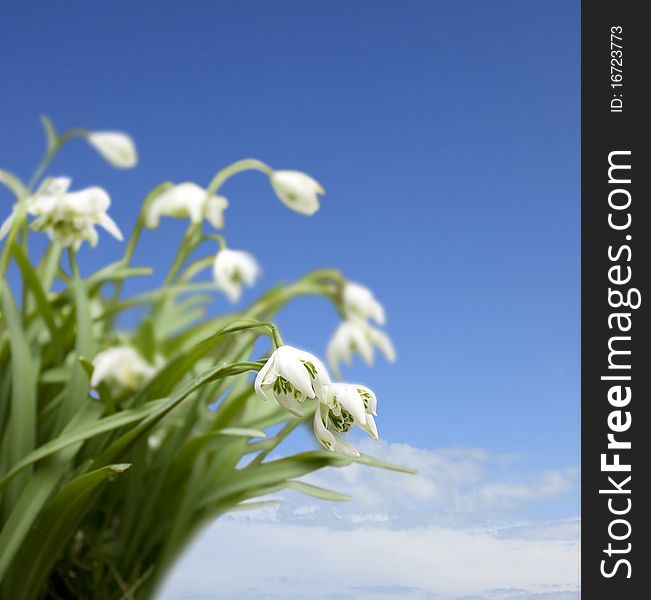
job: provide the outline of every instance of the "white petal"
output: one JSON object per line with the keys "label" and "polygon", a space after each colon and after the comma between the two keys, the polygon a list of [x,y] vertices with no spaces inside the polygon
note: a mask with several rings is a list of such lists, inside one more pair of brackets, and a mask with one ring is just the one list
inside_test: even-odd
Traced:
{"label": "white petal", "polygon": [[277,354],[277,365],[279,374],[301,393],[308,398],[314,398],[315,394],[312,383],[312,379],[305,364],[293,353],[287,352],[282,350],[290,347],[286,346],[282,346],[276,350]]}
{"label": "white petal", "polygon": [[227,199],[221,196],[213,196],[207,200],[205,207],[205,216],[209,223],[215,228],[220,229],[224,227],[224,210],[228,207],[228,203]]}
{"label": "white petal", "polygon": [[347,282],[343,289],[342,296],[345,311],[347,315],[360,317],[363,319],[373,319],[380,324],[384,324],[385,320],[385,315],[383,307],[374,297],[371,291],[366,287],[354,282]]}
{"label": "white petal", "polygon": [[355,420],[356,424],[365,424],[367,419],[366,411],[363,400],[355,387],[349,384],[341,383],[335,383],[331,386],[334,391],[338,402],[352,415]]}
{"label": "white petal", "polygon": [[79,233],[77,238],[74,243],[75,250],[78,250],[81,244],[84,240],[88,241],[91,247],[95,247],[97,245],[99,237],[97,231],[93,225],[89,224]]}
{"label": "white petal", "polygon": [[204,193],[204,197],[188,197],[187,202],[187,209],[188,215],[192,223],[197,224],[201,223],[203,219],[204,214],[204,210],[207,199]]}
{"label": "white petal", "polygon": [[70,187],[72,180],[70,177],[55,177],[45,180],[45,181],[35,195],[37,196],[44,195],[53,195],[55,196],[65,194]]}
{"label": "white petal", "polygon": [[335,452],[345,455],[353,457],[359,457],[360,453],[355,447],[346,440],[336,435],[335,440]]}
{"label": "white petal", "polygon": [[368,333],[368,326],[365,322],[351,321],[349,324],[349,330],[350,340],[367,365],[372,367],[374,356],[374,349]]}
{"label": "white petal", "polygon": [[98,223],[107,231],[117,239],[121,241],[123,240],[123,236],[118,226],[109,215],[105,213],[100,213]]}
{"label": "white petal", "polygon": [[287,206],[296,212],[309,216],[315,213],[319,208],[319,202],[318,195],[324,193],[323,189],[317,181],[302,172],[286,170],[274,171],[270,177],[271,183],[279,199]]}
{"label": "white petal", "polygon": [[369,327],[371,340],[380,350],[389,362],[395,362],[396,358],[396,352],[392,342],[386,333],[374,327]]}
{"label": "white petal", "polygon": [[234,304],[238,302],[242,294],[243,289],[241,284],[232,281],[228,279],[226,279],[217,283],[217,288],[222,291],[226,295],[230,302]]}
{"label": "white petal", "polygon": [[334,374],[337,379],[341,379],[342,375],[339,366],[340,363],[343,358],[341,348],[334,336],[330,341],[326,349],[326,356],[328,363]]}
{"label": "white petal", "polygon": [[193,222],[200,222],[203,217],[203,211],[206,200],[206,190],[191,182],[185,182],[174,186],[164,192],[154,199],[148,209],[145,220],[147,228],[154,228],[158,226],[160,216],[169,216],[175,218],[192,218]]}
{"label": "white petal", "polygon": [[60,205],[66,209],[72,211],[78,215],[82,215],[91,217],[95,217],[109,208],[110,204],[110,198],[107,192],[103,189],[99,187],[90,187],[76,192],[68,193],[61,197]]}
{"label": "white petal", "polygon": [[358,426],[362,429],[369,434],[369,435],[374,441],[379,439],[377,426],[373,415],[367,415],[367,419],[365,424]]}
{"label": "white petal", "polygon": [[294,396],[290,394],[284,394],[274,394],[278,403],[291,413],[299,417],[303,417],[303,412],[300,404]]}
{"label": "white petal", "polygon": [[374,392],[369,388],[365,386],[357,384],[349,384],[353,387],[360,393],[365,393],[369,395],[368,403],[367,414],[377,415],[377,398]]}
{"label": "white petal", "polygon": [[137,162],[137,154],[134,142],[128,135],[120,132],[112,132],[96,132],[88,134],[88,142],[113,166],[120,168],[129,168],[135,166]]}
{"label": "white petal", "polygon": [[298,349],[294,349],[295,354],[299,357],[300,360],[311,363],[315,368],[316,372],[316,376],[314,380],[312,380],[312,386],[317,397],[323,399],[323,387],[328,385],[331,383],[331,379],[327,370],[322,361],[311,353]]}
{"label": "white petal", "polygon": [[[325,448],[331,451],[334,451],[336,443],[336,439],[333,433],[328,430],[324,424],[323,420],[327,414],[327,407],[319,406],[315,412],[314,416],[313,427],[316,438]],[[323,410],[325,407],[325,416]]]}
{"label": "white petal", "polygon": [[263,388],[263,384],[268,382],[266,379],[272,369],[274,365],[275,359],[275,351],[258,373],[255,379],[254,386],[257,395],[266,401],[267,396]]}

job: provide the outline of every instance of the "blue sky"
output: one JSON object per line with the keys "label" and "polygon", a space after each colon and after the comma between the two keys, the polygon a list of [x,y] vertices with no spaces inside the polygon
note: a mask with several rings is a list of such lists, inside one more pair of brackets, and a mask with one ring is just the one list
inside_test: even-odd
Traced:
{"label": "blue sky", "polygon": [[[23,2],[5,6],[0,27],[3,91],[0,95],[0,166],[28,178],[43,144],[37,116],[48,113],[60,128],[122,129],[137,141],[141,164],[131,172],[112,171],[81,143],[66,148],[51,172],[72,175],[76,186],[103,185],[113,197],[111,214],[127,231],[146,192],[165,179],[206,184],[218,168],[241,157],[257,157],[277,168],[298,168],[318,178],[327,190],[320,212],[310,219],[288,212],[273,196],[264,177],[251,173],[232,180],[222,190],[230,201],[225,232],[231,246],[254,252],[265,271],[258,290],[321,266],[334,266],[373,289],[388,311],[388,330],[398,348],[398,363],[369,370],[359,362],[345,373],[348,378],[372,385],[380,397],[380,431],[389,442],[434,452],[444,448],[479,448],[490,455],[492,476],[503,482],[532,485],[547,471],[563,473],[578,466],[579,291],[579,3],[562,0],[519,2],[481,0],[278,2]],[[338,320],[332,308],[314,299],[297,302],[278,319],[287,342],[321,352]],[[524,503],[518,518],[533,520],[575,518],[579,512],[576,485],[540,501]],[[183,223],[170,222],[146,237],[135,261],[164,272],[172,253],[171,237],[182,234]],[[119,244],[104,235],[98,248],[83,255],[86,270],[118,256]],[[311,443],[298,436],[295,448]]]}

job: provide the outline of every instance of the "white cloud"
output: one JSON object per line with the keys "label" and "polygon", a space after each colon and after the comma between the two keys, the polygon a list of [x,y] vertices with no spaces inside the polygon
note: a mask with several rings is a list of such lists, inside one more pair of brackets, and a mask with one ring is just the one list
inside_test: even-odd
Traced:
{"label": "white cloud", "polygon": [[[450,529],[430,527],[401,530],[365,528],[348,531],[332,531],[325,528],[275,523],[239,523],[225,520],[211,527],[178,565],[160,600],[200,598],[233,599],[283,598],[322,599],[341,597],[357,600],[415,598],[457,598],[466,595],[495,599],[528,598],[532,594],[553,591],[557,594],[576,591],[577,587],[578,541],[534,539],[498,536],[495,532]],[[487,595],[487,591],[507,586],[523,591],[521,595]]]}
{"label": "white cloud", "polygon": [[[532,507],[545,505],[550,499],[566,496],[575,507],[578,472],[575,468],[524,474],[516,478],[518,464],[512,456],[494,456],[481,449],[455,448],[424,450],[405,444],[365,441],[359,444],[361,451],[395,463],[410,466],[418,471],[416,476],[357,465],[344,469],[323,470],[306,478],[309,482],[345,493],[354,499],[350,504],[317,502],[292,491],[279,495],[285,502],[274,511],[272,521],[294,522],[299,515],[302,522],[337,529],[374,521],[384,523],[386,527],[399,528],[434,525],[456,527],[496,526],[502,524],[512,525],[516,519],[525,520]],[[270,512],[244,514],[241,519],[269,521]],[[560,515],[548,515],[555,520]]]}
{"label": "white cloud", "polygon": [[358,466],[315,474],[308,480],[347,493],[355,499],[350,503],[326,503],[291,492],[282,495],[283,503],[252,512],[239,512],[226,517],[206,530],[177,566],[160,600],[194,599],[263,600],[273,598],[311,600],[424,600],[576,600],[578,596],[578,522],[572,501],[568,519],[546,522],[529,518],[533,506],[566,496],[576,497],[577,472],[576,468],[519,474],[512,457],[493,456],[481,449],[457,448],[429,451],[402,444],[374,443],[361,449],[382,458],[418,469],[418,475],[412,476]]}

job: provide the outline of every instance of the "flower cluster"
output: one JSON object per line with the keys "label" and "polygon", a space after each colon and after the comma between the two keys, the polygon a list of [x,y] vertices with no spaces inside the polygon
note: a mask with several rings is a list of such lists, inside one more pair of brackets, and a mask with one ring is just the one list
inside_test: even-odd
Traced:
{"label": "flower cluster", "polygon": [[303,416],[302,406],[307,400],[316,399],[318,403],[315,410],[313,425],[316,438],[328,450],[355,457],[359,456],[358,450],[340,436],[350,431],[356,425],[368,433],[372,439],[378,439],[378,431],[374,418],[377,413],[377,400],[375,394],[365,386],[346,383],[333,383],[323,363],[314,355],[287,345],[283,345],[277,348],[259,372],[255,380],[255,391],[262,399],[275,398],[278,403],[296,416]]}
{"label": "flower cluster", "polygon": [[[77,251],[84,241],[88,241],[92,247],[97,244],[98,236],[95,226],[99,225],[116,238],[122,241],[122,233],[116,224],[107,213],[111,201],[106,191],[99,187],[90,187],[74,192],[68,192],[72,180],[65,177],[58,177],[46,181],[36,193],[26,199],[27,213],[36,218],[30,223],[33,230],[47,233],[50,239],[65,247],[72,247]],[[6,235],[11,227],[15,218],[16,207],[0,228],[0,239]]]}
{"label": "flower cluster", "polygon": [[[323,186],[307,174],[291,170],[275,170],[257,160],[247,159],[232,164],[217,173],[206,188],[191,182],[166,184],[152,194],[142,207],[136,238],[143,226],[149,229],[158,229],[162,217],[189,219],[190,225],[169,276],[169,283],[174,282],[178,270],[202,241],[213,238],[220,242],[220,250],[213,256],[197,261],[182,274],[189,279],[199,263],[203,269],[211,264],[215,286],[233,303],[240,300],[245,286],[252,287],[262,271],[256,260],[248,251],[229,249],[222,234],[203,235],[202,229],[204,221],[216,229],[224,228],[224,213],[229,205],[228,200],[217,193],[221,185],[234,174],[246,170],[257,170],[268,176],[270,185],[281,202],[296,213],[311,216],[319,209]],[[255,378],[255,392],[263,398],[272,397],[293,415],[303,416],[303,403],[309,400],[317,400],[314,416],[314,432],[319,442],[329,450],[359,457],[359,452],[341,436],[357,425],[373,439],[379,437],[376,424],[377,402],[374,392],[364,386],[332,381],[324,364],[312,354],[286,345],[279,345]],[[33,192],[32,187],[16,186],[18,203],[11,214],[0,227],[0,240],[11,231],[10,243],[29,215],[32,230],[46,233],[52,242],[77,252],[84,241],[94,247],[98,241],[97,225],[121,241],[122,233],[108,213],[111,201],[107,192],[98,186],[70,192],[71,179],[64,177],[48,178]],[[391,339],[381,329],[370,324],[385,325],[385,311],[370,290],[359,284],[337,280],[336,302],[344,317],[328,344],[327,358],[337,379],[342,379],[339,366],[342,361],[350,364],[354,353],[360,354],[367,364],[372,365],[375,348],[379,349],[390,362],[396,359]],[[156,354],[153,365],[132,346],[125,343],[105,348],[94,357],[91,386],[109,385],[120,393],[132,392],[146,383],[163,367],[163,358]],[[111,165],[118,168],[132,168],[138,160],[135,144],[129,136],[121,132],[74,130],[58,135],[49,119],[43,119],[49,148],[46,157],[33,180],[38,181],[52,157],[69,138],[82,137]],[[126,265],[131,257],[128,249],[125,260]]]}
{"label": "flower cluster", "polygon": [[375,298],[369,289],[359,284],[352,282],[347,282],[342,289],[342,308],[345,318],[337,328],[330,341],[326,351],[329,364],[337,377],[341,378],[339,365],[343,361],[350,366],[354,352],[359,354],[370,367],[373,363],[375,347],[377,347],[389,362],[394,362],[396,358],[395,350],[390,339],[384,331],[370,324],[371,319],[381,326],[385,324],[385,313],[383,307]]}

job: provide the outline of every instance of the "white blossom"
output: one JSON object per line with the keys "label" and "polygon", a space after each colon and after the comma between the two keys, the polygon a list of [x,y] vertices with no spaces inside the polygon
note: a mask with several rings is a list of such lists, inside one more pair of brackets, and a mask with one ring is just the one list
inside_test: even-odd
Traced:
{"label": "white blossom", "polygon": [[[69,178],[62,177],[48,180],[35,195],[27,198],[27,212],[36,218],[30,223],[33,230],[47,233],[52,240],[64,246],[78,250],[83,241],[88,241],[92,247],[97,244],[98,236],[95,226],[100,225],[118,240],[122,240],[122,234],[117,225],[107,213],[111,201],[106,191],[98,187],[91,187],[75,192],[68,192],[71,181]],[[15,215],[15,207],[13,212],[0,228],[0,240],[9,231]]]}
{"label": "white blossom", "polygon": [[224,226],[223,212],[228,206],[227,198],[215,195],[209,197],[206,189],[202,188],[193,182],[185,182],[174,186],[156,197],[146,209],[145,220],[146,227],[153,229],[158,227],[161,216],[168,216],[176,218],[188,218],[195,224],[201,223],[205,218],[213,227],[220,229]]}
{"label": "white blossom", "polygon": [[378,440],[378,432],[374,417],[377,412],[377,400],[375,395],[369,388],[357,384],[335,383],[327,386],[325,393],[326,401],[319,404],[314,416],[314,431],[318,441],[328,450],[351,456],[359,456],[357,449],[339,436],[349,432],[356,425],[368,433],[372,439]]}
{"label": "white blossom", "polygon": [[372,366],[374,358],[374,351],[376,346],[390,363],[396,360],[396,353],[393,345],[388,335],[379,329],[358,318],[349,318],[339,324],[328,344],[326,352],[328,363],[337,378],[342,378],[339,366],[341,362],[351,365],[354,352],[360,355],[368,366]]}
{"label": "white blossom", "polygon": [[319,208],[319,194],[325,194],[323,187],[315,180],[306,174],[301,172],[288,170],[279,170],[272,173],[270,177],[271,184],[280,200],[288,207],[296,212],[309,216],[313,215]]}
{"label": "white blossom", "polygon": [[217,287],[225,293],[231,302],[236,302],[240,299],[243,289],[243,285],[252,286],[259,275],[260,269],[256,259],[248,252],[223,248],[216,255],[213,267],[213,274]]}
{"label": "white blossom", "polygon": [[310,398],[324,398],[324,387],[330,384],[330,378],[322,362],[312,354],[284,344],[275,350],[257,375],[254,386],[257,394],[262,398],[274,397],[279,403],[290,412],[298,416],[303,416],[301,404]]}
{"label": "white blossom", "polygon": [[120,387],[131,390],[136,389],[155,374],[156,368],[148,363],[132,346],[122,345],[109,348],[97,354],[93,361],[94,369],[91,380],[91,386],[96,387],[101,381],[115,381]]}
{"label": "white blossom", "polygon": [[383,306],[377,301],[370,290],[364,286],[353,282],[347,282],[344,287],[342,292],[343,308],[346,315],[350,317],[357,317],[366,320],[372,319],[377,323],[383,325],[385,322],[385,314]]}
{"label": "white blossom", "polygon": [[121,132],[106,131],[100,132],[92,132],[87,135],[89,143],[113,166],[119,168],[129,168],[136,165],[138,159],[135,145],[132,139],[127,135]]}

